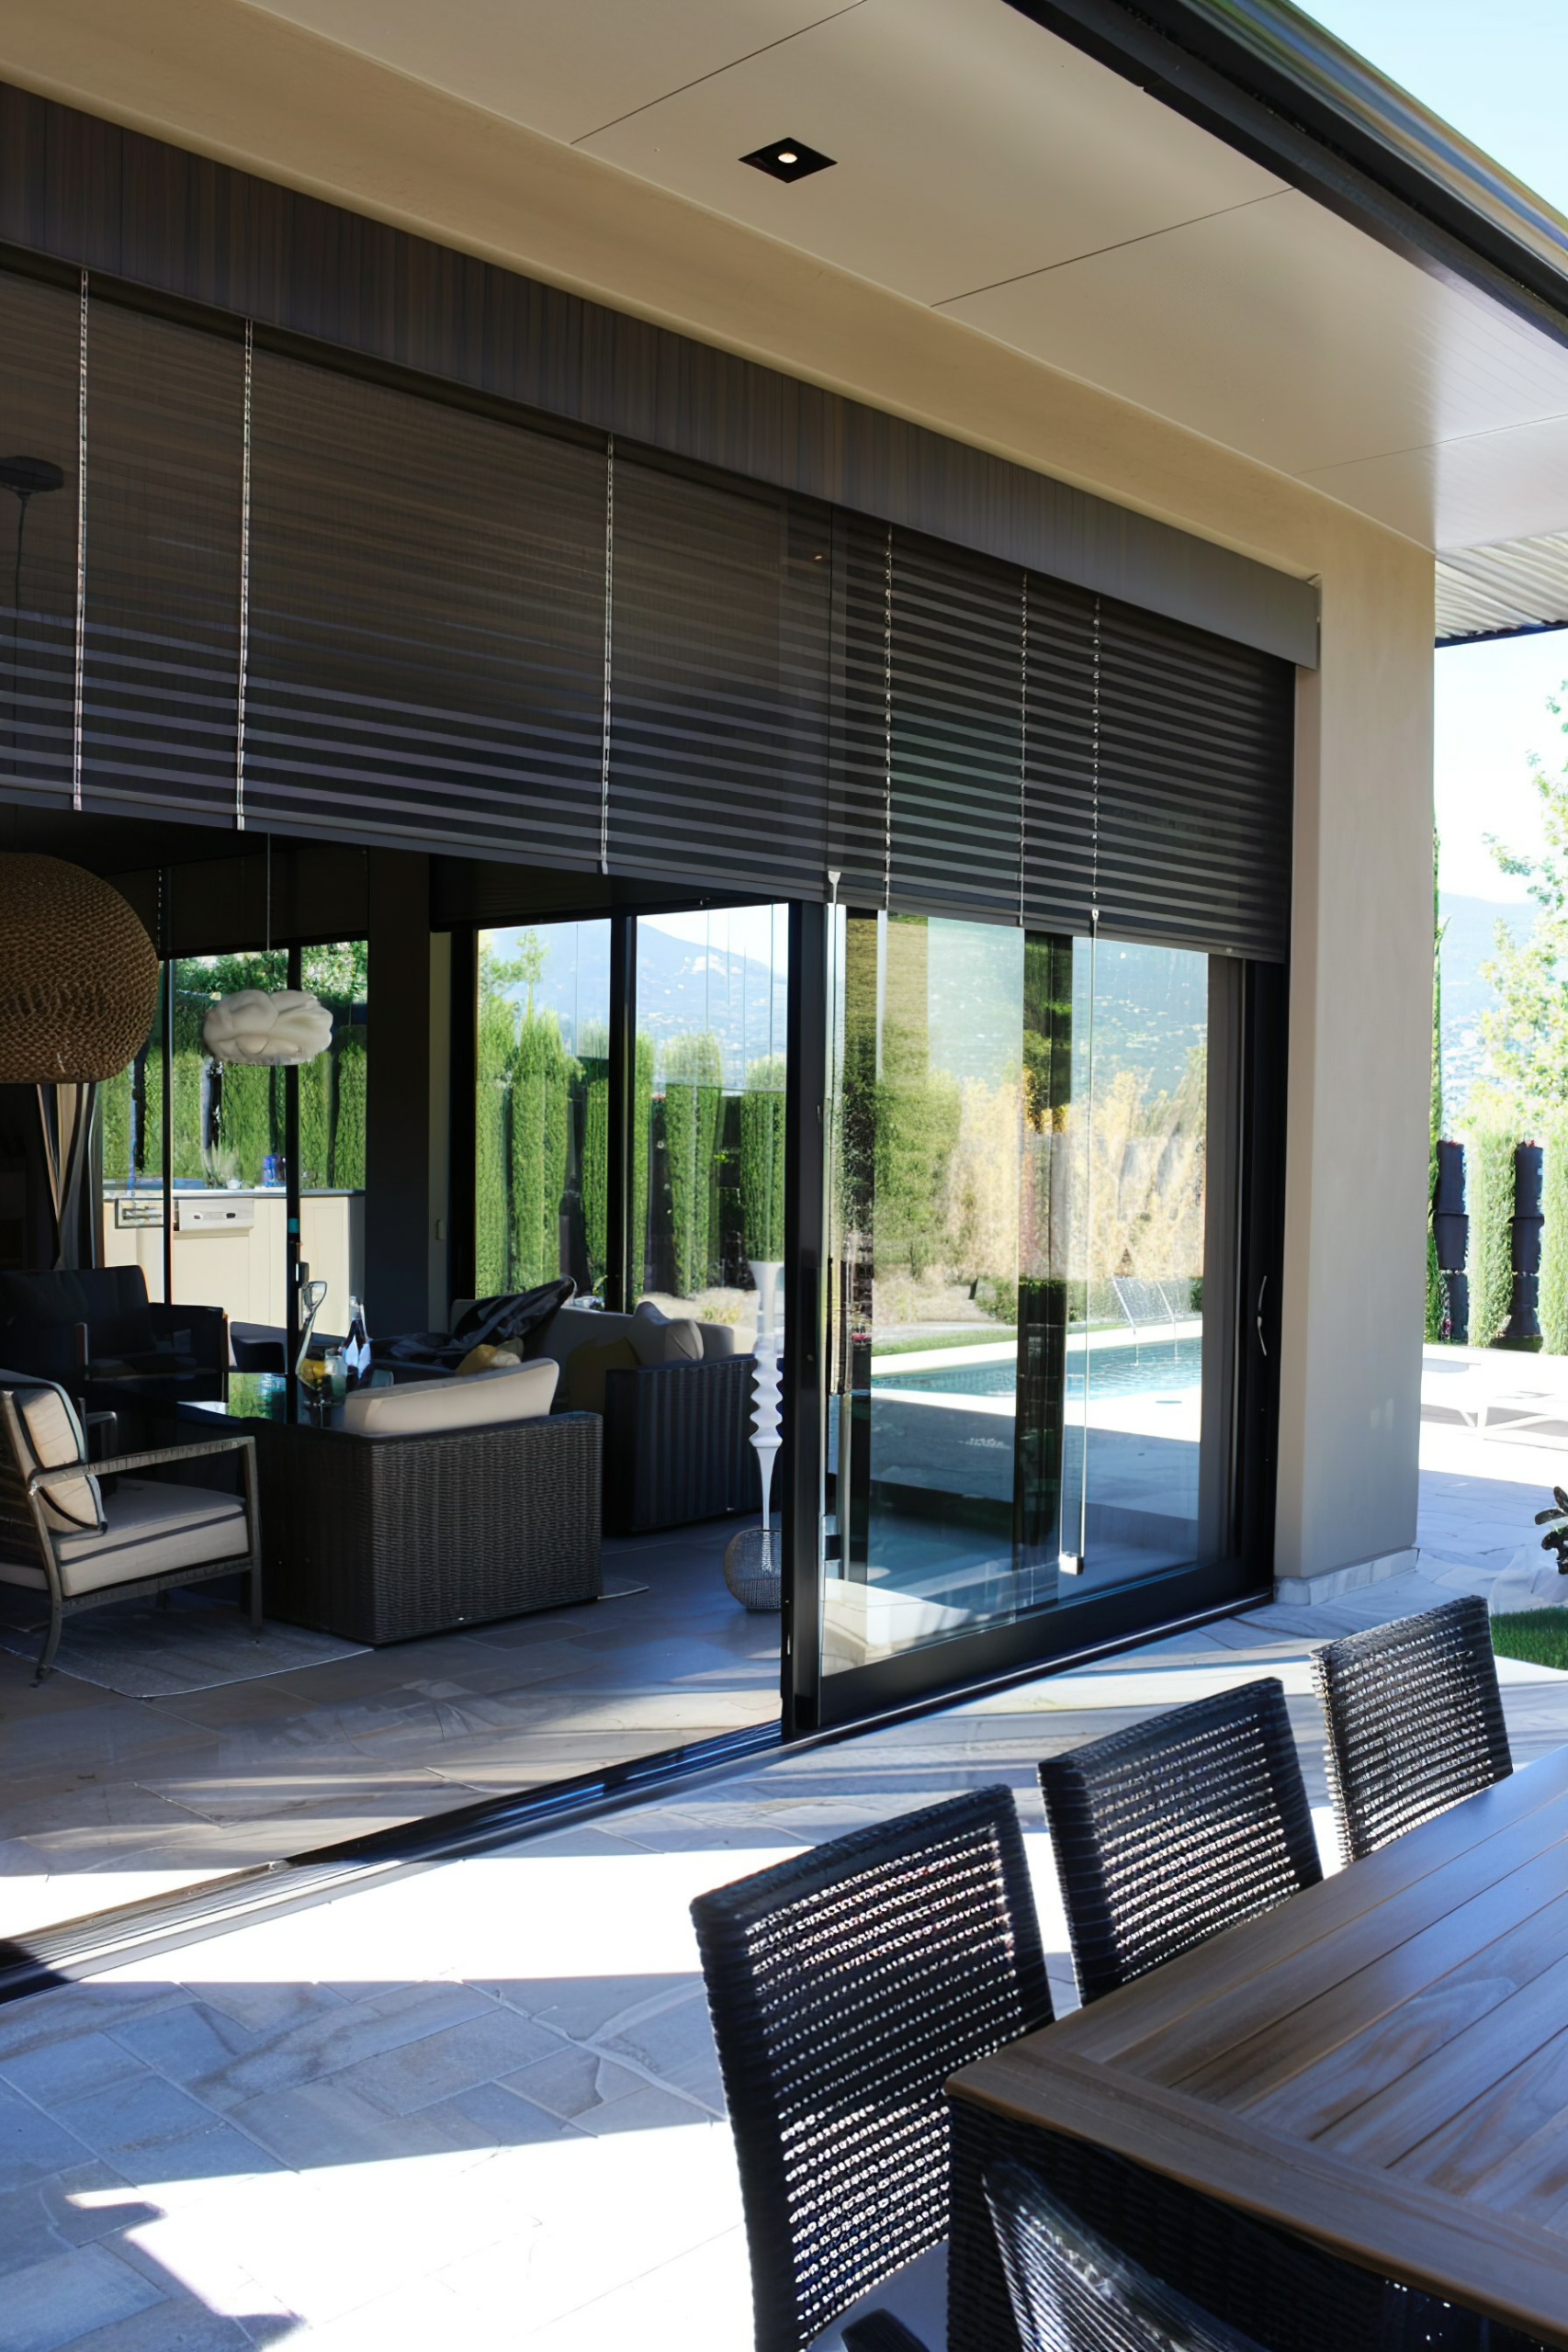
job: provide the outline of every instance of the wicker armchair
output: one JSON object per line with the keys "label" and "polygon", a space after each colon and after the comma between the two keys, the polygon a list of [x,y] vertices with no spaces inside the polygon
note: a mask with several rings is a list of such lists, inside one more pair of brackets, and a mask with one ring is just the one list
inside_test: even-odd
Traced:
{"label": "wicker armchair", "polygon": [[1011,1793],[990,1787],[863,1830],[699,1898],[692,1906],[738,2155],[751,2266],[757,2352],[798,2352],[862,2296],[947,2236],[950,2120],[942,2086],[955,2070],[1052,2018],[1044,1961]]}
{"label": "wicker armchair", "polygon": [[[51,1671],[66,1616],[115,1602],[164,1595],[175,1588],[230,1576],[245,1577],[251,1631],[259,1636],[262,1623],[262,1577],[254,1439],[234,1435],[91,1461],[73,1404],[60,1385],[0,1371],[0,1583],[47,1598],[49,1620],[34,1677],[37,1685]],[[170,1469],[221,1453],[239,1453],[244,1487],[241,1496],[125,1474]],[[99,1482],[112,1476],[117,1485],[107,1497]]]}
{"label": "wicker armchair", "polygon": [[1322,1878],[1302,1774],[1279,1679],[1269,1678],[1160,1714],[1147,1722],[1042,1762],[1040,1771],[1081,1998],[1086,2004]]}
{"label": "wicker armchair", "polygon": [[986,2173],[985,2193],[999,2245],[1021,2352],[1259,2352],[1256,2343],[1202,2311],[1086,2228],[1033,2175],[1016,2164],[1000,2164]]}
{"label": "wicker armchair", "polygon": [[1512,1761],[1500,1699],[1486,1604],[1473,1595],[1337,1642],[1314,1653],[1314,1679],[1325,1717],[1327,1773],[1342,1855],[1347,1863],[1361,1858],[1450,1806],[1511,1774]]}

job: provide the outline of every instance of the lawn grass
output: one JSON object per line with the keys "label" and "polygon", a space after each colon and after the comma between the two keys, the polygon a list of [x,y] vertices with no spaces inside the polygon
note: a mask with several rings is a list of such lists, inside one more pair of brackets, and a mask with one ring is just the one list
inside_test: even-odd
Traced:
{"label": "lawn grass", "polygon": [[1495,1652],[1499,1656],[1568,1671],[1568,1608],[1546,1607],[1494,1616],[1491,1622]]}

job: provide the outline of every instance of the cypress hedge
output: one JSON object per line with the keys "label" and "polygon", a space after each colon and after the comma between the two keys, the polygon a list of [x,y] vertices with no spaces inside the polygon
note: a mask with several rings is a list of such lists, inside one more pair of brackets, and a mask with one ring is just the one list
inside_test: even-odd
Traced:
{"label": "cypress hedge", "polygon": [[714,1162],[722,1083],[722,1051],[716,1035],[705,1031],[670,1040],[665,1057],[664,1129],[671,1206],[675,1289],[678,1295],[689,1298],[708,1285],[712,1255]]}
{"label": "cypress hedge", "polygon": [[1469,1239],[1467,1256],[1470,1308],[1469,1337],[1471,1345],[1488,1346],[1500,1338],[1511,1315],[1513,1290],[1512,1245],[1516,1135],[1512,1124],[1494,1112],[1478,1120],[1468,1141],[1466,1159]]}
{"label": "cypress hedge", "polygon": [[777,1261],[784,1257],[785,1159],[784,1151],[785,1057],[774,1055],[757,1059],[748,1066],[745,1089],[740,1104],[740,1146],[739,1170],[745,1256],[750,1261]]}
{"label": "cypress hedge", "polygon": [[526,1289],[555,1279],[560,1272],[560,1211],[569,1158],[570,1091],[577,1066],[566,1050],[555,1012],[528,1011],[523,1019],[513,1065],[511,1125],[511,1195],[514,1281]]}
{"label": "cypress hedge", "polygon": [[332,1183],[345,1191],[364,1188],[366,1178],[367,1091],[367,1040],[363,1030],[344,1026],[334,1041],[336,1094],[332,1148]]}
{"label": "cypress hedge", "polygon": [[1539,1312],[1544,1353],[1568,1354],[1568,1112],[1558,1110],[1551,1114],[1542,1130],[1543,1159],[1541,1258],[1539,1284]]}

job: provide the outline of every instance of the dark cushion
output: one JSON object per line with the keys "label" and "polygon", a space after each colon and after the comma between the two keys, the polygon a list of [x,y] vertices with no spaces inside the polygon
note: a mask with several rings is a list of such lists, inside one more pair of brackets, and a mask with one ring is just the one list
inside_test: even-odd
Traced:
{"label": "dark cushion", "polygon": [[603,1341],[585,1340],[572,1351],[566,1366],[562,1386],[564,1394],[558,1397],[558,1409],[592,1412],[604,1415],[606,1375],[613,1370],[637,1371],[639,1367],[636,1351],[629,1339],[615,1338]]}
{"label": "dark cushion", "polygon": [[373,1343],[373,1362],[378,1364],[416,1366],[432,1371],[453,1370],[478,1345],[518,1347],[529,1332],[547,1323],[575,1294],[575,1282],[566,1278],[521,1294],[499,1295],[477,1302],[461,1316],[452,1333],[430,1332],[400,1335]]}

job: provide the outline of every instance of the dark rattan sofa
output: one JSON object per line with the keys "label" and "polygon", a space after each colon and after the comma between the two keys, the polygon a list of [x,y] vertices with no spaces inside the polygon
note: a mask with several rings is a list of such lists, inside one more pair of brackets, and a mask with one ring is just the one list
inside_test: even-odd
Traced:
{"label": "dark rattan sofa", "polygon": [[379,1645],[598,1598],[601,1591],[601,1425],[595,1415],[569,1413],[474,1429],[395,1436],[370,1436],[303,1423],[257,1427],[268,1614],[357,1642]]}

